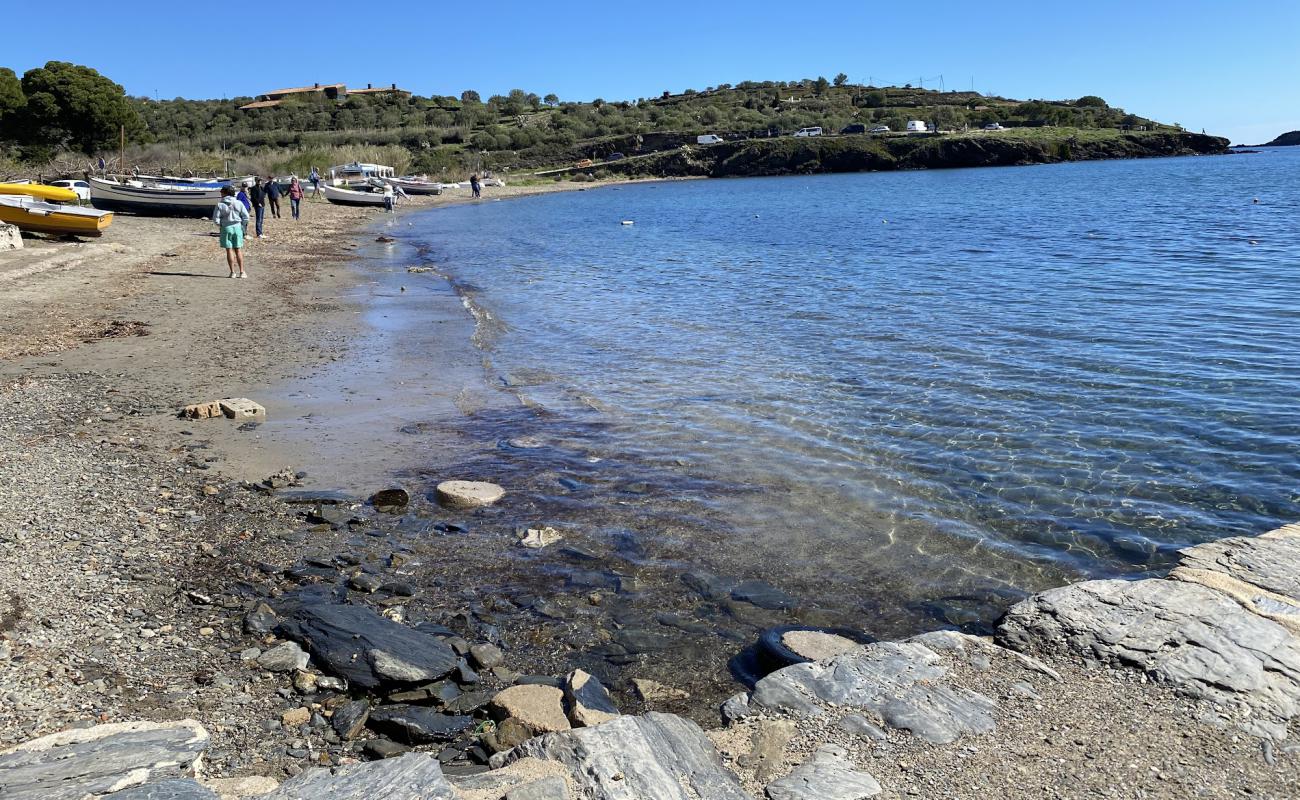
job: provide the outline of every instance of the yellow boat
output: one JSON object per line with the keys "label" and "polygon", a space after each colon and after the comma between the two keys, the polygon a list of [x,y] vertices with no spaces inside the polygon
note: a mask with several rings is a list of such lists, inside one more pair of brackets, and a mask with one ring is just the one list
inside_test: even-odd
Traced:
{"label": "yellow boat", "polygon": [[9,223],[27,231],[85,236],[98,236],[111,224],[113,217],[112,212],[76,206],[69,206],[46,202],[34,197],[24,195],[0,194],[0,223]]}
{"label": "yellow boat", "polygon": [[78,197],[74,191],[66,188],[27,183],[0,183],[0,195],[23,195],[51,202],[78,202]]}

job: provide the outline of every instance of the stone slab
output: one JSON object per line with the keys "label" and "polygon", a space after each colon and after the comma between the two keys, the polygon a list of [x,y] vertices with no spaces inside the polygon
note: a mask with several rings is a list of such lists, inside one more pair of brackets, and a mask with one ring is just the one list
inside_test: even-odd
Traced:
{"label": "stone slab", "polygon": [[310,769],[285,782],[276,790],[257,800],[456,800],[455,790],[443,775],[438,760],[424,753],[408,753],[398,757],[352,765],[332,770],[323,768]]}
{"label": "stone slab", "polygon": [[218,401],[223,414],[229,418],[238,420],[243,419],[260,419],[265,417],[267,413],[265,407],[247,398],[225,398]]}
{"label": "stone slab", "polygon": [[673,715],[652,712],[642,716],[622,716],[601,725],[545,735],[529,740],[512,750],[492,757],[494,768],[527,757],[558,762],[568,769],[577,797],[590,800],[751,800],[735,776],[722,763],[712,742],[694,722]]}
{"label": "stone slab", "polygon": [[766,787],[765,792],[769,800],[865,800],[882,792],[882,787],[872,775],[858,769],[844,757],[844,751],[834,746],[824,746],[815,753],[812,758],[798,767],[785,777],[773,782]]}
{"label": "stone slab", "polygon": [[86,797],[96,797],[152,782],[190,778],[195,765],[209,741],[208,732],[195,720],[184,720],[170,723],[133,722],[109,724],[61,732],[30,741],[0,753],[0,796],[8,800],[81,800]]}
{"label": "stone slab", "polygon": [[981,734],[993,730],[995,701],[971,690],[950,685],[945,681],[948,671],[940,655],[918,641],[874,643],[824,661],[791,665],[758,680],[749,705],[808,718],[824,713],[826,705],[837,706],[840,713],[852,709],[881,725],[908,731],[929,742],[944,745],[964,735]]}

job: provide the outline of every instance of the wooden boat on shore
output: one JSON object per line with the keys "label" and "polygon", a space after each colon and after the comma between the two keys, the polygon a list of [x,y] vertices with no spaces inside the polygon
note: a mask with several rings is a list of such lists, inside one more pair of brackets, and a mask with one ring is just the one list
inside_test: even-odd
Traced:
{"label": "wooden boat on shore", "polygon": [[443,188],[443,184],[412,176],[405,176],[394,178],[387,178],[383,179],[385,183],[400,188],[409,195],[441,195]]}
{"label": "wooden boat on shore", "polygon": [[98,209],[127,212],[144,215],[165,216],[205,216],[211,213],[221,198],[221,188],[175,184],[146,184],[138,180],[119,182],[93,177],[89,180],[92,205]]}
{"label": "wooden boat on shore", "polygon": [[71,189],[32,183],[27,181],[8,183],[0,183],[0,195],[15,196],[26,196],[52,202],[78,202],[77,193]]}
{"label": "wooden boat on shore", "polygon": [[65,234],[80,236],[100,236],[113,220],[113,214],[108,211],[51,203],[36,197],[25,195],[5,194],[0,196],[0,222],[12,224],[23,230],[46,233]]}
{"label": "wooden boat on shore", "polygon": [[359,206],[385,206],[385,201],[383,193],[357,191],[336,186],[322,185],[321,190],[329,202],[342,205]]}

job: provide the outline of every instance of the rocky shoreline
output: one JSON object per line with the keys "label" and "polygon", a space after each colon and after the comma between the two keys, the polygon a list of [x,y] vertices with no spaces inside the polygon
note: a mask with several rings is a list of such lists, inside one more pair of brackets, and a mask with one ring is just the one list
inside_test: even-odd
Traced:
{"label": "rocky shoreline", "polygon": [[[313,465],[278,466],[250,480],[246,463],[266,462],[233,448],[230,437],[258,435],[228,419],[176,422],[179,408],[235,381],[243,389],[265,379],[266,363],[205,354],[204,347],[237,331],[265,342],[264,359],[297,358],[293,370],[336,357],[348,331],[321,339],[318,317],[340,315],[293,299],[326,277],[318,269],[296,276],[284,262],[286,285],[231,317],[184,311],[193,331],[133,293],[118,299],[150,333],[149,347],[102,343],[26,359],[0,387],[0,507],[0,796],[20,798],[392,797],[509,800],[565,798],[1147,797],[1288,797],[1300,782],[1300,752],[1287,736],[1300,705],[1300,528],[1192,547],[1168,579],[1088,582],[1040,593],[1012,607],[992,638],[946,631],[863,646],[836,635],[781,638],[797,652],[820,659],[778,669],[718,707],[684,691],[690,676],[658,680],[603,671],[601,663],[679,659],[635,607],[609,614],[603,649],[582,667],[546,672],[535,667],[574,661],[584,606],[608,610],[636,588],[637,572],[597,573],[581,565],[597,554],[543,526],[518,530],[492,506],[467,507],[433,482],[413,482],[366,499],[302,490]],[[410,549],[389,523],[410,505],[440,509],[422,531],[458,543],[479,527],[521,552],[574,551],[563,565],[567,597],[501,595],[479,589],[485,567],[466,560],[425,582]],[[769,586],[693,573],[692,592],[761,628],[792,617],[794,602]],[[174,350],[186,354],[185,367],[154,384],[145,376]],[[511,622],[524,603],[551,622],[533,631]],[[748,642],[713,637],[724,661]],[[200,271],[182,249],[167,272]],[[700,621],[664,612],[679,627]]]}

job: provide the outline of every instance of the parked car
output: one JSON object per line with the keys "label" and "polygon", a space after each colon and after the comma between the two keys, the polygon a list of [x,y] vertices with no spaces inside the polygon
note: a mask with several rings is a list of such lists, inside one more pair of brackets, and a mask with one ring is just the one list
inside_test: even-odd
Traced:
{"label": "parked car", "polygon": [[591,167],[594,163],[591,158],[587,158],[576,162],[575,166],[579,168]]}
{"label": "parked car", "polygon": [[823,129],[817,125],[813,127],[804,127],[794,134],[795,137],[810,137],[823,135]]}
{"label": "parked car", "polygon": [[862,134],[867,132],[867,127],[863,124],[856,124],[849,124],[840,130],[840,134]]}
{"label": "parked car", "polygon": [[983,130],[991,131],[995,131],[1004,130],[1004,126],[1003,126],[998,123],[994,122],[995,123],[990,123],[983,126]]}
{"label": "parked car", "polygon": [[926,132],[928,129],[927,123],[919,120],[908,121],[906,128],[906,131],[910,133],[921,132]]}
{"label": "parked car", "polygon": [[697,144],[702,145],[707,145],[721,143],[724,141],[720,136],[712,134],[705,135],[701,135],[697,136]]}
{"label": "parked car", "polygon": [[625,158],[624,154],[620,152],[615,152],[606,157],[605,160],[607,162],[611,162],[621,160]]}
{"label": "parked car", "polygon": [[868,132],[872,134],[888,133],[892,131],[889,126],[885,125],[877,125],[870,128]]}
{"label": "parked car", "polygon": [[80,202],[87,203],[90,201],[90,187],[87,181],[80,180],[58,180],[52,181],[47,185],[68,189],[75,192]]}

